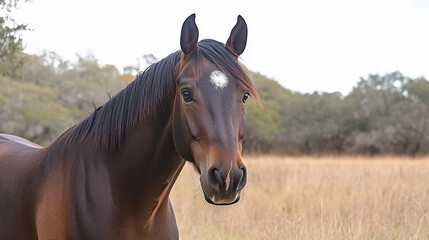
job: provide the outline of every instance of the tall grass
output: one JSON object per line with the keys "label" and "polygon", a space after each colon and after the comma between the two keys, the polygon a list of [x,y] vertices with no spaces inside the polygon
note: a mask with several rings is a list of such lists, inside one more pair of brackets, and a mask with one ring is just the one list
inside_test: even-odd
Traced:
{"label": "tall grass", "polygon": [[334,239],[429,239],[429,159],[410,159],[388,158],[376,159],[354,158],[289,158],[267,157],[247,157],[245,161],[248,171],[248,183],[239,202],[233,206],[223,207],[212,206],[205,202],[199,184],[198,175],[188,163],[173,189],[171,196],[181,239]]}

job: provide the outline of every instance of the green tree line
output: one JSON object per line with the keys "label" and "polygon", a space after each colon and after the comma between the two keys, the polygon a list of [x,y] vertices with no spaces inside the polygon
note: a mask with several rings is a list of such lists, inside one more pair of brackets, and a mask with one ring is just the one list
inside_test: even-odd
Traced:
{"label": "green tree line", "polygon": [[16,8],[18,4],[18,0],[0,0],[0,75],[6,75],[16,77],[16,72],[22,65],[24,61],[24,55],[22,54],[23,48],[23,44],[20,32],[29,30],[28,25],[19,23],[16,22],[11,15],[12,10]]}
{"label": "green tree line", "polygon": [[253,152],[287,154],[295,155],[300,154],[355,154],[374,155],[381,154],[410,155],[415,156],[429,153],[429,82],[423,77],[414,79],[404,76],[399,72],[388,73],[383,76],[372,74],[362,78],[348,95],[344,96],[338,92],[303,94],[284,89],[277,83],[261,75],[249,71],[251,78],[255,83],[262,98],[264,107],[261,111],[253,104],[248,106],[248,122],[246,144],[247,149]]}
{"label": "green tree line", "polygon": [[112,95],[123,87],[125,79],[129,81],[129,76],[120,74],[118,70],[112,65],[100,66],[92,55],[83,57],[79,56],[75,63],[69,63],[60,59],[56,53],[48,52],[40,56],[33,56],[27,55],[23,65],[17,73],[20,77],[0,76],[0,132],[15,134],[44,145],[49,143],[65,130],[86,117],[93,109],[95,105],[101,105]]}
{"label": "green tree line", "polygon": [[[285,89],[276,82],[260,74],[247,70],[250,77],[254,82],[262,99],[263,108],[248,100],[247,108],[247,127],[244,148],[247,153],[265,153],[297,155],[302,154],[366,154],[370,155],[383,154],[421,155],[429,153],[429,82],[423,78],[412,79],[397,72],[387,74],[383,76],[371,74],[361,79],[349,94],[345,96],[337,92],[304,94]],[[67,62],[54,52],[46,52],[41,55],[26,55],[22,66],[16,73],[17,78],[7,75],[0,76],[0,131],[21,136],[46,146],[69,127],[80,122],[97,106],[101,105],[134,78],[130,73],[121,74],[114,65],[101,66],[93,55],[79,56],[76,62]]]}

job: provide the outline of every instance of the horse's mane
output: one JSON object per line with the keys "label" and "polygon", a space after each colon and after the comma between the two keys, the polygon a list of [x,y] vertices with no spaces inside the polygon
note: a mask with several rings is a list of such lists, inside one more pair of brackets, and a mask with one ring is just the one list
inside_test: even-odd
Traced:
{"label": "horse's mane", "polygon": [[[144,122],[156,118],[159,113],[170,109],[175,96],[176,83],[173,75],[175,66],[179,62],[181,51],[177,51],[150,66],[144,71],[138,74],[133,82],[108,101],[102,106],[96,109],[85,119],[66,134],[65,138],[67,142],[78,141],[82,141],[90,137],[94,139],[95,147],[111,152],[115,152],[122,146],[127,134],[139,123]],[[201,57],[204,57],[216,65],[222,70],[230,73],[248,87],[254,99],[259,102],[259,98],[252,83],[234,56],[232,51],[223,44],[213,40],[203,40],[198,43],[198,47],[192,58],[191,64],[197,65]],[[191,66],[197,68],[199,66]]]}

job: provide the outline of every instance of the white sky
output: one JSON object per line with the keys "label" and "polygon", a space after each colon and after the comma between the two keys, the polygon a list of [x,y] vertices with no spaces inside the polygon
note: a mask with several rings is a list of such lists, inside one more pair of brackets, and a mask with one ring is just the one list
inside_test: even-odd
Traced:
{"label": "white sky", "polygon": [[366,77],[370,72],[382,74],[398,70],[407,76],[413,77],[424,76],[429,79],[429,0],[362,0],[356,1],[336,0],[264,1],[224,0],[210,1],[196,0],[186,1],[168,0],[140,1],[123,0],[119,1],[105,0],[33,0],[33,2],[21,3],[19,10],[12,14],[21,23],[27,23],[35,30],[23,34],[27,53],[39,53],[44,49],[53,51],[72,61],[77,53],[84,55],[90,50],[101,64],[114,64],[119,70],[128,65],[135,65],[142,55],[152,53],[160,59],[180,48],[179,42],[181,25],[187,16],[196,12],[196,21],[200,31],[200,39],[209,38],[225,42],[240,13],[248,23],[249,33],[247,47],[242,56],[242,62],[250,69],[272,78],[288,89],[302,92],[325,91],[329,92],[338,91],[346,95],[362,76]]}

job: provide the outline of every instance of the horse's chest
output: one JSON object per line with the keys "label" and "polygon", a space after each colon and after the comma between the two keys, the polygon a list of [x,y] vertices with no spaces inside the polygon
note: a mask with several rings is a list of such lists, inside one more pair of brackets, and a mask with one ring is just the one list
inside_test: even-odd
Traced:
{"label": "horse's chest", "polygon": [[167,202],[157,209],[157,213],[148,219],[141,219],[140,221],[132,218],[128,219],[127,223],[122,225],[120,232],[120,234],[117,239],[139,239],[170,240],[179,239],[179,235],[174,214],[173,210],[168,200]]}

